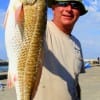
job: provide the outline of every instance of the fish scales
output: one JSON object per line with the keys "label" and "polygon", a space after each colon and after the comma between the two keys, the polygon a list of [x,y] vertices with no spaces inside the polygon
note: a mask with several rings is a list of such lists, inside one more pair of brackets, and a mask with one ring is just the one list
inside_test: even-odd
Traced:
{"label": "fish scales", "polygon": [[7,15],[5,27],[5,32],[6,48],[9,62],[8,77],[8,85],[11,87],[14,83],[16,90],[17,100],[31,100],[35,95],[39,82],[41,76],[42,66],[42,58],[41,60],[42,52],[43,34],[45,33],[46,21],[46,15],[47,9],[46,4],[46,0],[10,0],[10,3],[7,11]]}
{"label": "fish scales", "polygon": [[[18,100],[31,100],[32,97],[34,97],[38,86],[41,74],[42,67],[41,66],[41,59],[42,47],[43,39],[43,35],[45,31],[46,21],[46,1],[44,0],[37,0],[32,4],[25,4],[23,5],[24,15],[24,30],[23,41],[19,58],[18,69],[18,79],[20,90],[20,99]],[[30,18],[31,20],[28,19]],[[33,12],[30,12],[31,11]]]}
{"label": "fish scales", "polygon": [[[24,79],[24,71],[25,65],[27,58],[28,51],[29,49],[30,42],[32,35],[33,30],[34,32],[34,25],[32,23],[33,21],[35,25],[36,20],[35,19],[36,16],[31,14],[33,14],[36,13],[34,9],[32,8],[35,8],[31,5],[32,6],[28,5],[25,5],[27,6],[23,5],[24,15],[24,29],[22,45],[20,55],[18,61],[18,77],[19,87],[17,88],[21,88],[20,89],[19,93],[20,91],[20,96],[18,96],[18,100],[23,100],[25,99],[22,97],[24,97],[24,92],[23,94],[24,91],[23,89],[24,85],[23,81],[24,83],[23,79],[24,81],[23,77]],[[23,98],[23,99],[20,99],[22,98]]]}

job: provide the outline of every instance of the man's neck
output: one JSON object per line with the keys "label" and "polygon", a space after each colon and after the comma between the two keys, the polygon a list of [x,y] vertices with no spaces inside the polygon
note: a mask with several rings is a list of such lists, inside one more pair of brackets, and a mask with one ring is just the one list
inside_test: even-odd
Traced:
{"label": "man's neck", "polygon": [[68,35],[71,35],[71,32],[73,27],[72,26],[70,27],[71,26],[62,25],[57,23],[53,20],[52,20],[55,25],[63,32]]}

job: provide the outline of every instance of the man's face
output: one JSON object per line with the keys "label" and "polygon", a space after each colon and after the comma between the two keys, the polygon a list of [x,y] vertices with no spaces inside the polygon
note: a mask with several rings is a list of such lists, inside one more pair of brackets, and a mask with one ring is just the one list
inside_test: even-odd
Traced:
{"label": "man's face", "polygon": [[[51,7],[53,8],[54,17],[53,20],[56,24],[59,24],[64,26],[73,26],[76,21],[79,17],[80,16],[80,11],[77,9],[77,7],[75,8],[73,7],[73,5],[71,5],[71,3],[67,4],[67,5],[65,5],[61,3],[61,4],[56,4]],[[62,5],[61,5],[62,4]]]}

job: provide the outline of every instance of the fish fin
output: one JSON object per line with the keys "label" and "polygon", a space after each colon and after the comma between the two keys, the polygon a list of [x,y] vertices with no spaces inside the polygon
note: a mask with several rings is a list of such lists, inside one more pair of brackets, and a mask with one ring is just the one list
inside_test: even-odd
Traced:
{"label": "fish fin", "polygon": [[9,89],[10,88],[11,88],[15,86],[15,85],[16,79],[17,81],[16,75],[11,75],[9,71],[8,73],[7,85]]}
{"label": "fish fin", "polygon": [[21,24],[23,22],[24,18],[24,14],[23,5],[22,4],[17,8],[15,10],[15,22]]}

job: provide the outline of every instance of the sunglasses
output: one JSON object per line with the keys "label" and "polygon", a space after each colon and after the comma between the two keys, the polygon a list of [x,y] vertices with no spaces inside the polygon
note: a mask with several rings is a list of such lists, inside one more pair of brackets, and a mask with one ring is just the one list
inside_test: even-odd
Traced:
{"label": "sunglasses", "polygon": [[55,4],[59,6],[65,7],[69,5],[71,5],[72,9],[81,9],[81,4],[77,2],[65,1],[56,1]]}

